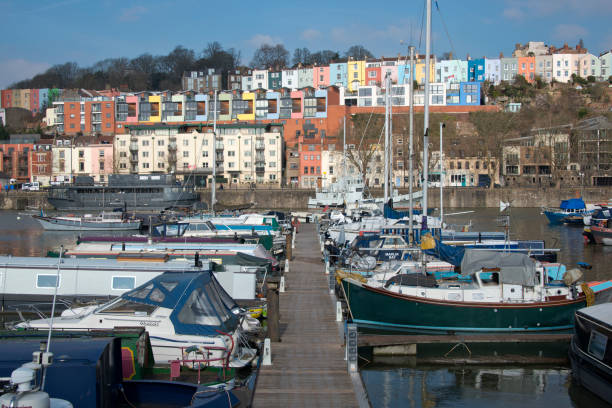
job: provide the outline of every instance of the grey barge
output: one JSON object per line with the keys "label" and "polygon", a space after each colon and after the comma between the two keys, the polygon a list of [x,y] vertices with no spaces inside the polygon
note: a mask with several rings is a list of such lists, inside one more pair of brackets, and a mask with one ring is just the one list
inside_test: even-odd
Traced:
{"label": "grey barge", "polygon": [[116,174],[108,176],[108,185],[95,185],[92,177],[86,176],[77,177],[74,184],[68,185],[52,186],[49,190],[48,202],[58,210],[101,210],[105,208],[120,208],[132,210],[161,210],[172,207],[193,207],[200,202],[199,194],[195,192],[193,183],[182,183],[177,180],[174,175],[166,174],[140,175],[121,175]]}

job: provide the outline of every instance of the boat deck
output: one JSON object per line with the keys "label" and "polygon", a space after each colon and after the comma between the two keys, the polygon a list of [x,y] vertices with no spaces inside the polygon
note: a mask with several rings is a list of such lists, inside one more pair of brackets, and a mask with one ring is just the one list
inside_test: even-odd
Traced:
{"label": "boat deck", "polygon": [[296,237],[294,260],[290,266],[290,271],[286,276],[286,292],[280,294],[280,321],[281,343],[274,342],[271,346],[272,366],[262,366],[258,377],[253,407],[359,407],[355,389],[344,358],[345,353],[335,317],[335,306],[329,291],[313,224],[302,224]]}

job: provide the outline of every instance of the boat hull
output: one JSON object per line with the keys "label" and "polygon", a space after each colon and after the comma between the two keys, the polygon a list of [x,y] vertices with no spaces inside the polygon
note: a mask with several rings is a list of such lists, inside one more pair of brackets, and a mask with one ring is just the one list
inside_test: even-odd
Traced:
{"label": "boat hull", "polygon": [[574,312],[585,305],[584,299],[522,304],[514,303],[482,303],[447,301],[422,298],[393,293],[383,289],[373,288],[349,279],[344,279],[342,285],[350,310],[354,322],[361,326],[421,333],[502,333],[525,332],[568,332],[572,330]]}
{"label": "boat hull", "polygon": [[120,231],[139,230],[140,226],[140,222],[131,221],[129,222],[99,222],[77,221],[57,219],[50,217],[33,216],[45,230],[52,231]]}
{"label": "boat hull", "polygon": [[595,226],[591,226],[590,232],[594,240],[597,244],[612,245],[612,228],[608,228]]}

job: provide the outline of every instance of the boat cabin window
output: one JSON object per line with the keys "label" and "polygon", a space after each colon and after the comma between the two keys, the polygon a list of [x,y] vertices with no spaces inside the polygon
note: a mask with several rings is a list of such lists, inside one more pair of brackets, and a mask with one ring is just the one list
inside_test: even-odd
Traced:
{"label": "boat cabin window", "polygon": [[60,279],[60,283],[58,286],[57,281],[57,275],[48,275],[40,274],[38,275],[37,276],[36,287],[39,288],[54,288],[61,285],[61,277]]}
{"label": "boat cabin window", "polygon": [[133,276],[113,276],[112,279],[112,289],[115,290],[126,290],[133,289],[135,286],[135,277]]}
{"label": "boat cabin window", "polygon": [[139,303],[124,299],[119,299],[119,300],[100,310],[96,313],[105,314],[123,314],[128,315],[147,316],[152,314],[157,308],[158,306],[141,303]]}
{"label": "boat cabin window", "polygon": [[153,288],[154,284],[150,284],[141,289],[132,293],[132,297],[142,299],[146,298]]}
{"label": "boat cabin window", "polygon": [[164,301],[166,296],[162,291],[156,288],[150,293],[149,298],[151,300],[155,302],[159,302],[160,303]]}
{"label": "boat cabin window", "polygon": [[195,324],[219,326],[221,322],[212,304],[207,298],[205,291],[201,288],[193,291],[184,305],[178,315],[178,319],[181,323],[188,324]]}
{"label": "boat cabin window", "polygon": [[234,300],[221,286],[218,282],[219,281],[214,280],[212,284],[213,284],[221,300],[226,307],[231,310],[232,309],[237,306],[236,302]]}
{"label": "boat cabin window", "polygon": [[169,292],[171,292],[178,284],[178,282],[168,281],[163,281],[159,283],[161,284],[160,285]]}

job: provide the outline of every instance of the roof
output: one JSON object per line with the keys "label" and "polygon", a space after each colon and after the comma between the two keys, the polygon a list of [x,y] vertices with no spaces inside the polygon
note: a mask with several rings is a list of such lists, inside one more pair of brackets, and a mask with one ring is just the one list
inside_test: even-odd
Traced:
{"label": "roof", "polygon": [[603,129],[612,129],[612,122],[607,118],[603,116],[599,116],[593,118],[581,121],[576,125],[575,129],[581,131],[585,131]]}
{"label": "roof", "polygon": [[581,314],[599,321],[600,322],[609,326],[612,326],[612,303],[605,303],[596,305],[589,307],[583,308],[578,310],[577,313]]}

